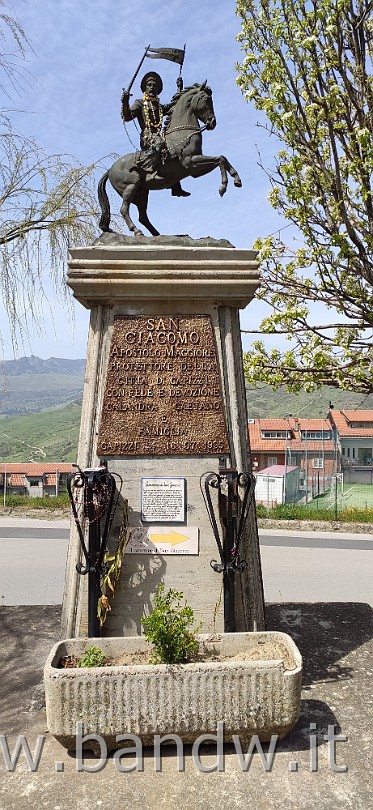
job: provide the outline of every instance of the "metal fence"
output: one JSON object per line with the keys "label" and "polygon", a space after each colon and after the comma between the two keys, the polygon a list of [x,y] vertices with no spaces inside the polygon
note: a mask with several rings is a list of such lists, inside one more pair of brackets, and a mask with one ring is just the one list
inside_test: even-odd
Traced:
{"label": "metal fence", "polygon": [[318,510],[325,509],[332,511],[338,518],[338,514],[347,510],[363,512],[373,509],[373,484],[353,483],[346,481],[343,473],[339,473],[331,477],[330,486],[324,494],[315,498],[310,502],[310,506],[317,512]]}
{"label": "metal fence", "polygon": [[261,491],[261,497],[256,496],[257,501],[268,514],[274,509],[296,515],[299,507],[308,511],[317,519],[317,513],[329,513],[331,519],[336,519],[343,513],[351,513],[352,518],[355,513],[357,521],[359,512],[364,520],[363,513],[373,509],[373,483],[363,483],[351,482],[344,472],[328,476],[313,475],[307,479],[302,479],[296,492],[288,490],[285,492],[283,487],[279,487],[276,496],[269,476]]}

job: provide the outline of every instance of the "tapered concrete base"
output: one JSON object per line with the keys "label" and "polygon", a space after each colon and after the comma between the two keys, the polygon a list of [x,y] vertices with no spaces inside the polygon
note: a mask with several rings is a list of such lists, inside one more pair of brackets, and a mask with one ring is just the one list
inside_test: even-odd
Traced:
{"label": "tapered concrete base", "polygon": [[[119,316],[171,319],[204,316],[212,325],[225,428],[224,463],[242,472],[250,469],[244,380],[238,311],[250,302],[258,284],[258,268],[254,252],[225,247],[173,246],[138,244],[133,239],[133,245],[97,246],[71,250],[68,283],[77,299],[91,312],[78,458],[79,465],[84,468],[97,466],[100,428],[108,369],[112,360],[112,341],[115,319]],[[177,548],[163,554],[125,554],[121,579],[104,632],[109,635],[140,635],[142,614],[150,608],[155,590],[160,582],[182,591],[206,632],[224,630],[222,575],[214,572],[209,563],[218,557],[218,551],[200,487],[200,480],[206,472],[219,470],[219,442],[206,446],[212,450],[195,453],[189,448],[179,452],[133,455],[127,442],[135,438],[122,429],[118,441],[123,450],[106,454],[109,470],[121,477],[122,483],[119,505],[110,533],[109,548],[115,548],[121,521],[121,509],[124,499],[128,499],[130,527],[141,528],[141,478],[182,478],[186,481],[186,519],[176,527],[178,532],[190,527],[198,532],[198,548],[191,554],[180,554]],[[241,557],[248,563],[245,571],[236,577],[236,608],[237,630],[258,630],[264,628],[264,605],[255,510],[252,504],[242,540]],[[69,637],[87,634],[85,578],[77,576],[75,567],[81,556],[76,526],[71,529],[63,607],[63,636]],[[208,374],[193,354],[184,364],[204,375],[208,384]],[[148,372],[139,365],[135,376],[146,384]],[[197,433],[203,436],[206,428],[202,409]],[[151,413],[144,417],[144,425],[152,427],[154,420]]]}

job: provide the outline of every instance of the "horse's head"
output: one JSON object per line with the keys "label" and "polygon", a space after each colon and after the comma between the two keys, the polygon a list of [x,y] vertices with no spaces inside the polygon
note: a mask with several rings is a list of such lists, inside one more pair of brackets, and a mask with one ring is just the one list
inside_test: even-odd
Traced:
{"label": "horse's head", "polygon": [[212,99],[212,92],[206,81],[201,84],[194,84],[175,94],[171,101],[170,108],[166,118],[164,127],[166,134],[172,137],[176,131],[180,132],[184,126],[186,130],[195,129],[198,121],[202,121],[205,125],[206,129],[214,129],[216,126],[216,121]]}
{"label": "horse's head", "polygon": [[182,128],[183,124],[190,128],[190,124],[196,124],[196,119],[203,122],[207,129],[214,129],[216,125],[216,121],[212,99],[212,92],[206,81],[202,84],[195,84],[186,88],[180,92],[176,93],[171,102],[171,108],[165,122],[165,133],[172,132],[176,125],[178,129]]}
{"label": "horse's head", "polygon": [[196,86],[194,94],[191,101],[191,107],[194,111],[198,119],[206,125],[207,129],[211,130],[216,127],[216,118],[215,116],[212,98],[212,92],[211,88],[207,86],[207,80],[202,84]]}

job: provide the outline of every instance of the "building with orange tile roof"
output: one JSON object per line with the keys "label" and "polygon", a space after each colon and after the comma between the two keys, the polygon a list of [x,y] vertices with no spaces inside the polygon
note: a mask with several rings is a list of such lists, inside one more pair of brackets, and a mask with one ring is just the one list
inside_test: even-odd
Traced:
{"label": "building with orange tile roof", "polygon": [[345,481],[352,483],[366,483],[373,484],[373,410],[348,410],[339,410],[331,408],[328,415],[331,424],[336,433],[342,468]]}
{"label": "building with orange tile roof", "polygon": [[334,429],[329,420],[320,418],[314,419],[293,417],[270,419],[266,418],[250,419],[248,427],[251,451],[252,468],[254,473],[258,473],[269,467],[276,465],[294,466],[300,468],[300,479],[304,489],[312,489],[313,494],[317,494],[323,491],[329,486],[330,478],[339,468],[340,463],[338,454]]}
{"label": "building with orange tile roof", "polygon": [[75,469],[71,463],[63,462],[39,462],[35,463],[31,462],[21,463],[16,462],[8,463],[0,463],[0,489],[4,494],[4,486],[8,495],[15,494],[26,495],[30,497],[37,497],[54,496],[58,494],[62,491],[66,491],[66,485],[67,475]]}

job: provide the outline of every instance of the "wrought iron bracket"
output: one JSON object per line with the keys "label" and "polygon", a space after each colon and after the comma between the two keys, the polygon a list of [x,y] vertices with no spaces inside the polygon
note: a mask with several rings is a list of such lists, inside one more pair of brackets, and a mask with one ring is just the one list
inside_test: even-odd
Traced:
{"label": "wrought iron bracket", "polygon": [[[234,581],[235,575],[244,571],[247,566],[247,561],[240,558],[240,547],[244,529],[255,487],[255,478],[251,473],[247,472],[238,473],[235,469],[220,467],[219,473],[209,472],[201,477],[201,490],[219,552],[220,562],[214,559],[210,561],[210,565],[215,572],[223,574],[224,590],[224,623],[226,632],[235,632],[235,588]],[[213,506],[212,493],[214,489],[218,491],[217,508]],[[219,531],[218,519],[220,524]]]}
{"label": "wrought iron bracket", "polygon": [[[105,573],[104,558],[112,513],[116,486],[115,478],[108,471],[106,462],[102,462],[99,467],[82,470],[76,465],[76,470],[67,477],[67,489],[85,562],[76,564],[77,574],[84,576],[88,574],[89,578],[88,589],[88,633],[90,637],[96,637],[100,635],[100,626],[97,613],[97,604],[101,593],[100,584],[100,578]],[[83,503],[84,515],[79,518],[73,489],[83,489]],[[85,540],[84,522],[88,520],[88,547]],[[101,528],[101,522],[105,515],[104,524]]]}

